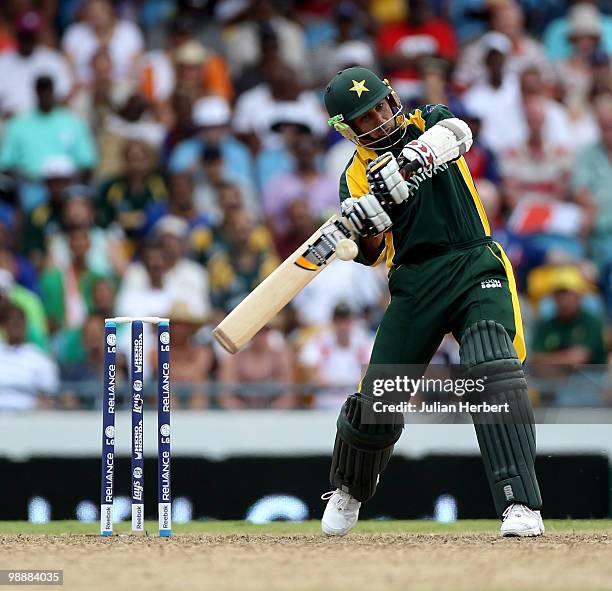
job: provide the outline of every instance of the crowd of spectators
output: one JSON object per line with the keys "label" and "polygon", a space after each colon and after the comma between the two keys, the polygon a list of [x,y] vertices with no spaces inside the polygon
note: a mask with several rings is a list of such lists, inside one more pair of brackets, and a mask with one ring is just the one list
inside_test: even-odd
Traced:
{"label": "crowd of spectators", "polygon": [[[354,65],[368,66],[391,81],[407,110],[426,103],[443,103],[471,125],[476,142],[465,156],[491,222],[493,238],[503,245],[515,267],[529,349],[535,364],[608,364],[608,334],[612,313],[612,18],[596,1],[501,0],[3,0],[0,9],[0,409],[46,407],[78,408],[95,406],[103,367],[103,318],[115,315],[168,315],[172,321],[172,372],[179,406],[236,408],[337,406],[357,385],[388,297],[385,265],[372,268],[341,262],[312,282],[242,353],[230,357],[213,342],[209,330],[338,207],[338,180],[354,148],[326,125],[321,89],[337,70]],[[447,338],[435,359],[455,359],[457,345]],[[145,367],[151,376],[155,352],[150,349]],[[120,350],[127,351],[127,332],[119,332]]]}

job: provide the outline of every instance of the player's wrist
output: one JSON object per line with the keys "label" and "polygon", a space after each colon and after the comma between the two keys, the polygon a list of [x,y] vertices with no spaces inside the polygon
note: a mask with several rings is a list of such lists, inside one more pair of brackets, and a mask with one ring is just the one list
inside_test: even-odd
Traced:
{"label": "player's wrist", "polygon": [[413,171],[415,171],[428,173],[433,171],[436,157],[433,149],[429,144],[419,139],[415,139],[408,143],[403,149],[400,157],[410,163],[414,163]]}
{"label": "player's wrist", "polygon": [[377,261],[384,247],[384,231],[375,236],[367,237],[359,237],[359,246],[363,258],[368,264],[372,264]]}

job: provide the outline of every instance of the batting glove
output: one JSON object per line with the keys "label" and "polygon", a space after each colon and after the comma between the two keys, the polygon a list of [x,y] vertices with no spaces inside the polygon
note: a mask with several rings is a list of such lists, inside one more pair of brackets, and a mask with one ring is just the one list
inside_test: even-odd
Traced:
{"label": "batting glove", "polygon": [[351,197],[344,200],[341,204],[342,215],[347,218],[353,228],[354,232],[364,237],[370,237],[375,236],[389,229],[392,225],[391,219],[375,196],[370,194],[366,194],[359,198],[355,198]]}
{"label": "batting glove", "polygon": [[366,173],[369,186],[371,192],[383,206],[401,203],[409,198],[410,194],[404,178],[400,170],[399,165],[395,157],[389,151],[369,163],[366,169]]}
{"label": "batting glove", "polygon": [[[409,163],[417,163],[419,172],[434,173],[444,164],[456,160],[469,150],[473,142],[472,132],[468,125],[463,121],[457,118],[450,118],[438,122],[432,127],[423,133],[419,138],[408,143],[401,152],[401,159]],[[411,166],[408,164],[405,168]]]}

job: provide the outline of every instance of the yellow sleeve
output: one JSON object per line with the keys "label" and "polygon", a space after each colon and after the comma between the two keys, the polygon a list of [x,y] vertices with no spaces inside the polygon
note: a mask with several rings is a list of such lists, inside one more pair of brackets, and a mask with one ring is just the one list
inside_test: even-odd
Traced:
{"label": "yellow sleeve", "polygon": [[[376,158],[376,154],[373,151],[358,147],[355,153],[346,168],[340,180],[340,201],[350,197],[358,198],[368,193],[369,189],[366,173],[366,167],[368,162]],[[367,266],[376,266],[384,259],[388,242],[386,234],[379,256],[374,263],[369,263],[363,255],[360,245],[360,237],[356,235],[355,240],[359,248],[359,252],[354,261]]]}

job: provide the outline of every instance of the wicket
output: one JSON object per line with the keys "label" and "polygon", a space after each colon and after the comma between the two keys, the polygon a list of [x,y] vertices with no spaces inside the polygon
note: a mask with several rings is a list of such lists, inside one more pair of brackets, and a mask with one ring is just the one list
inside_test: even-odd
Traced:
{"label": "wicket", "polygon": [[144,357],[143,323],[157,324],[158,380],[157,402],[158,406],[158,508],[159,536],[166,537],[171,536],[171,488],[170,419],[170,336],[168,319],[155,317],[118,317],[105,319],[105,359],[103,405],[101,503],[101,536],[113,535],[113,516],[115,429],[116,350],[117,346],[116,331],[117,324],[131,324],[131,357],[130,366],[131,402],[131,465],[132,485],[131,516],[133,533],[144,533],[144,496],[143,379]]}

